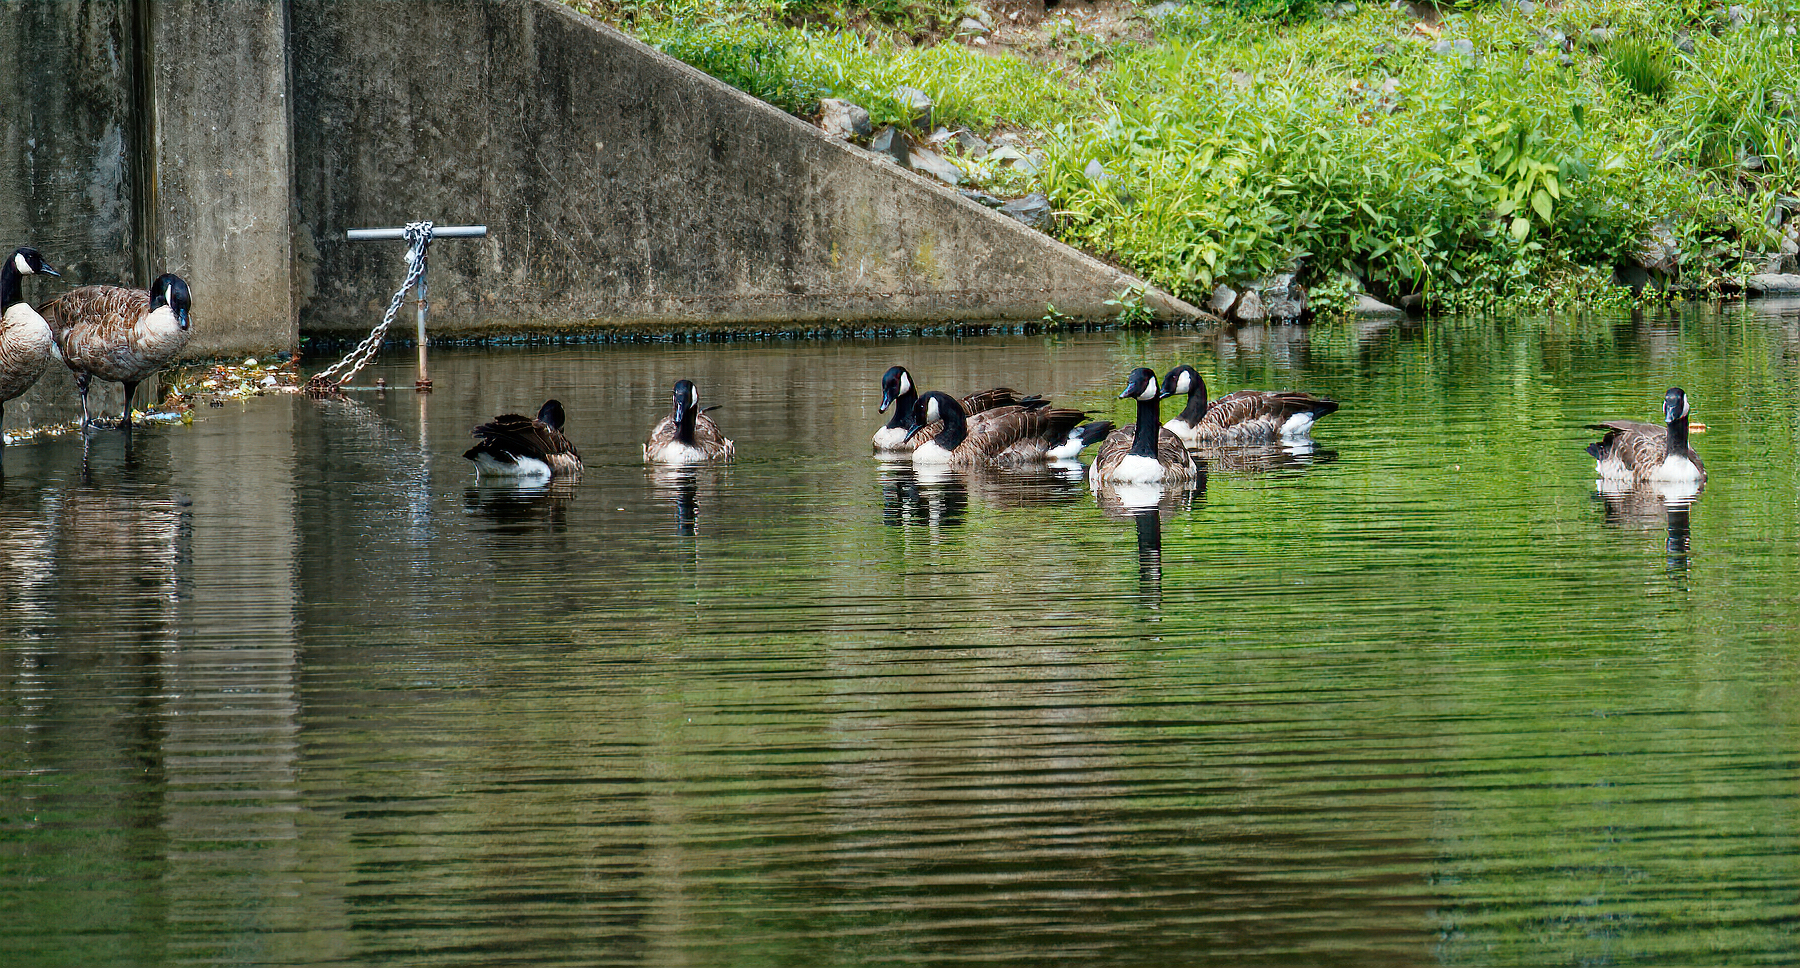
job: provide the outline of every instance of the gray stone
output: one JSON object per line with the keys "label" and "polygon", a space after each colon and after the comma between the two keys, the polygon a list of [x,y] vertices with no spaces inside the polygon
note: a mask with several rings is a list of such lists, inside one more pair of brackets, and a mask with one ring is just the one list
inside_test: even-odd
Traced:
{"label": "gray stone", "polygon": [[1175,14],[1185,9],[1185,4],[1174,2],[1174,0],[1164,0],[1145,11],[1145,15],[1152,19],[1158,19]]}
{"label": "gray stone", "polygon": [[1340,2],[1327,4],[1320,11],[1323,18],[1329,20],[1335,20],[1344,18],[1354,15],[1358,9],[1358,4],[1349,0],[1343,0]]}
{"label": "gray stone", "polygon": [[997,209],[1001,208],[1005,204],[1004,200],[980,190],[963,188],[958,188],[958,194],[986,207]]}
{"label": "gray stone", "polygon": [[1730,29],[1738,29],[1746,25],[1750,19],[1750,15],[1746,7],[1741,4],[1733,4],[1727,10],[1727,17]]}
{"label": "gray stone", "polygon": [[847,141],[869,137],[873,131],[869,113],[863,108],[847,100],[828,98],[821,100],[821,113],[820,128],[829,136]]}
{"label": "gray stone", "polygon": [[966,128],[960,128],[948,139],[957,145],[958,149],[966,156],[977,159],[985,158],[992,148],[986,141]]}
{"label": "gray stone", "polygon": [[1242,294],[1234,306],[1233,315],[1237,320],[1247,322],[1259,322],[1267,319],[1268,315],[1260,295],[1255,288],[1248,288]]}
{"label": "gray stone", "polygon": [[903,115],[909,118],[913,127],[922,131],[930,129],[934,103],[925,92],[915,88],[902,86],[893,90],[892,95],[898,103]]}
{"label": "gray stone", "polygon": [[1696,53],[1696,48],[1689,33],[1685,28],[1677,31],[1674,40],[1674,46],[1679,51],[1690,55]]}
{"label": "gray stone", "polygon": [[1220,316],[1228,315],[1238,299],[1238,292],[1223,284],[1218,284],[1205,305],[1206,309]]}
{"label": "gray stone", "polygon": [[953,187],[959,185],[965,176],[960,168],[929,149],[921,147],[910,150],[907,165],[915,171],[929,175]]}
{"label": "gray stone", "polygon": [[1800,274],[1776,273],[1758,273],[1750,276],[1746,281],[1746,288],[1754,294],[1772,293],[1793,293],[1800,292]]}
{"label": "gray stone", "polygon": [[892,126],[885,126],[873,135],[870,142],[869,150],[903,167],[910,167],[910,151],[904,135]]}
{"label": "gray stone", "polygon": [[1596,49],[1603,48],[1611,44],[1615,36],[1615,31],[1611,28],[1597,27],[1587,31],[1586,40],[1588,46]]}
{"label": "gray stone", "polygon": [[1021,198],[1007,203],[1000,207],[1001,212],[1035,229],[1044,230],[1048,228],[1053,217],[1054,210],[1047,197],[1041,193],[1033,193]]}
{"label": "gray stone", "polygon": [[1523,16],[1530,16],[1536,12],[1538,6],[1531,0],[1513,0],[1512,5],[1517,12]]}
{"label": "gray stone", "polygon": [[1260,292],[1265,311],[1271,319],[1282,320],[1298,319],[1304,312],[1307,304],[1306,289],[1296,281],[1293,273],[1284,273],[1259,281],[1254,288]]}
{"label": "gray stone", "polygon": [[1110,181],[1110,177],[1104,166],[1096,159],[1088,162],[1084,169],[1084,176],[1096,184],[1103,184]]}
{"label": "gray stone", "polygon": [[986,35],[989,31],[988,26],[973,18],[966,17],[961,20],[955,34],[960,37],[976,37]]}
{"label": "gray stone", "polygon": [[1748,171],[1761,171],[1764,166],[1764,160],[1760,155],[1746,150],[1739,153],[1739,164],[1742,169]]}
{"label": "gray stone", "polygon": [[1376,317],[1405,315],[1405,312],[1397,307],[1385,303],[1366,293],[1359,293],[1352,311],[1359,316]]}

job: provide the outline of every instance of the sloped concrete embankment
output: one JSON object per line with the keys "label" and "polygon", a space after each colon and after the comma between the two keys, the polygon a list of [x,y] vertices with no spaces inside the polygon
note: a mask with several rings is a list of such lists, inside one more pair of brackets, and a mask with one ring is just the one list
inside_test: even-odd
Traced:
{"label": "sloped concrete embankment", "polygon": [[[1114,312],[1104,303],[1138,282],[1128,275],[853,147],[550,0],[412,4],[295,0],[292,11],[296,188],[303,255],[301,329],[349,336],[369,329],[401,277],[401,246],[342,242],[344,228],[401,224],[413,219],[490,225],[487,241],[436,243],[431,262],[432,331],[467,335],[575,326],[646,330],[858,322],[916,323],[1039,318],[1050,304],[1071,315],[1098,319]],[[1171,315],[1193,310],[1154,293],[1150,302]]]}

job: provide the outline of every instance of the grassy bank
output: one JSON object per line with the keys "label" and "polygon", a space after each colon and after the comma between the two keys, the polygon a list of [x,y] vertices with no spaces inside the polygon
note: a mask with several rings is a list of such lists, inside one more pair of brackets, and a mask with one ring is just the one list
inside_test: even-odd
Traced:
{"label": "grassy bank", "polygon": [[982,46],[953,36],[958,21],[978,8],[937,2],[836,4],[763,0],[679,0],[578,5],[738,87],[805,117],[827,96],[866,106],[877,125],[907,121],[891,91],[902,83],[925,91],[937,102],[935,124],[1014,133],[1045,162],[1034,173],[999,161],[958,158],[975,181],[1002,195],[1044,191],[1058,208],[1058,237],[1120,263],[1187,299],[1203,299],[1214,286],[1293,267],[1327,305],[1360,286],[1388,300],[1416,293],[1434,308],[1472,308],[1503,300],[1563,304],[1620,298],[1613,268],[1648,261],[1681,293],[1728,292],[1781,248],[1780,229],[1767,218],[1782,195],[1800,195],[1800,19],[1766,3],[1725,10],[1692,0],[1575,0],[1555,6],[1509,3],[1424,10],[1369,4],[1316,8],[1307,0],[1256,0],[1183,6],[1157,16],[1127,4],[1097,8],[1072,0],[1051,11],[993,1],[978,11],[995,28]]}

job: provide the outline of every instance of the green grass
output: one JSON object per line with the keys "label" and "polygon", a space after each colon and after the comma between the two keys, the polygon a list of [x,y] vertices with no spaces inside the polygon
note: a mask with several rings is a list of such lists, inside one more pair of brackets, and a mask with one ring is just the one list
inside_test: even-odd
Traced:
{"label": "green grass", "polygon": [[[1382,296],[1419,293],[1438,308],[1472,308],[1505,300],[1557,304],[1608,296],[1610,273],[1662,223],[1682,251],[1678,285],[1693,293],[1724,288],[1780,241],[1762,219],[1776,194],[1800,194],[1800,44],[1780,9],[1751,5],[1751,24],[1732,31],[1695,0],[1581,0],[1523,15],[1511,5],[1448,7],[1436,38],[1384,4],[1368,3],[1348,18],[1317,19],[1314,5],[1223,0],[1140,25],[1152,40],[1106,43],[1051,22],[1029,56],[993,55],[933,35],[966,11],[945,2],[853,4],[662,0],[618,6],[616,20],[675,56],[797,114],[811,115],[822,97],[845,97],[867,107],[876,123],[905,123],[890,91],[902,84],[923,89],[937,102],[937,124],[1020,131],[1048,160],[1032,177],[1002,166],[971,166],[974,179],[1004,193],[1044,190],[1059,208],[1056,234],[1072,244],[1116,260],[1179,295],[1198,300],[1216,285],[1298,265],[1304,282],[1329,289],[1350,280]],[[1439,38],[1473,43],[1474,59],[1432,52]],[[1691,36],[1692,53],[1677,48],[1677,29]],[[1097,160],[1108,175],[1097,182],[1085,172]]]}

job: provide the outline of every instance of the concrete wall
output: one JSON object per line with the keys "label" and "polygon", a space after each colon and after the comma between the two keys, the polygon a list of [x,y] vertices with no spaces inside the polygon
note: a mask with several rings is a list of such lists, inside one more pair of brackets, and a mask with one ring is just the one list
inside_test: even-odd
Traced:
{"label": "concrete wall", "polygon": [[1075,315],[1106,315],[1104,303],[1134,280],[933,183],[821,135],[815,128],[548,0],[396,4],[374,0],[293,0],[294,148],[300,234],[315,252],[300,314],[303,330],[351,335],[377,322],[402,274],[401,244],[342,242],[345,228],[399,225],[415,219],[490,225],[490,239],[435,243],[430,276],[434,333],[602,326],[653,328],[856,320],[1036,319],[1049,303]]}
{"label": "concrete wall", "polygon": [[[375,324],[402,275],[400,243],[345,243],[345,229],[420,220],[488,223],[490,239],[437,242],[431,254],[434,334],[607,327],[635,329],[1037,318],[1050,302],[1068,314],[1097,316],[1133,279],[719,83],[549,0],[31,0],[0,4],[0,247],[33,242],[75,283],[145,284],[162,270],[182,273],[195,292],[193,357],[263,352],[295,346],[301,331],[359,336]],[[67,388],[56,387],[38,423],[66,415]],[[62,289],[30,280],[27,292],[39,301]]]}
{"label": "concrete wall", "polygon": [[189,283],[194,298],[193,331],[186,353],[198,357],[291,349],[298,343],[289,258],[292,197],[286,4],[262,0],[157,0],[146,5],[150,50],[152,185],[145,202],[150,215],[145,247],[151,255],[146,284],[163,271],[177,272]]}

